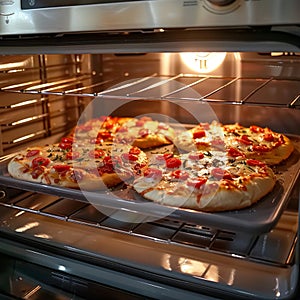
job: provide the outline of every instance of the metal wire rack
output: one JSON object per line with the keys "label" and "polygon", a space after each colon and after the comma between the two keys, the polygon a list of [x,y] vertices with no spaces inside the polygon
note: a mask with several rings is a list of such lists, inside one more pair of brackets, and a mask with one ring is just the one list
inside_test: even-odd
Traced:
{"label": "metal wire rack", "polygon": [[[297,213],[290,210],[285,211],[280,220],[273,230],[268,233],[261,235],[256,235],[244,233],[234,232],[171,220],[167,218],[148,222],[146,218],[138,214],[130,212],[130,219],[139,222],[130,222],[121,220],[119,211],[112,209],[109,213],[98,210],[92,205],[87,203],[54,196],[30,192],[23,192],[16,196],[11,198],[5,197],[5,192],[3,192],[3,196],[0,201],[0,205],[12,209],[16,209],[19,215],[23,212],[45,216],[58,220],[79,224],[85,227],[90,226],[101,229],[110,230],[133,236],[186,247],[190,247],[242,259],[279,267],[283,267],[292,263],[297,240]],[[19,228],[15,230],[22,233],[22,228]]]}
{"label": "metal wire rack", "polygon": [[190,74],[180,74],[173,76],[168,76],[156,74],[150,74],[141,78],[127,78],[126,82],[124,79],[107,80],[96,82],[93,74],[83,74],[85,75],[66,77],[63,79],[53,79],[45,83],[39,81],[31,81],[14,84],[4,85],[0,87],[0,92],[10,92],[22,94],[52,95],[59,96],[88,97],[123,97],[135,99],[137,98],[171,100],[192,100],[210,102],[218,102],[232,104],[263,105],[296,108],[300,108],[300,92],[299,88],[300,84],[300,80],[289,80],[273,78],[219,77],[221,76],[210,76]]}

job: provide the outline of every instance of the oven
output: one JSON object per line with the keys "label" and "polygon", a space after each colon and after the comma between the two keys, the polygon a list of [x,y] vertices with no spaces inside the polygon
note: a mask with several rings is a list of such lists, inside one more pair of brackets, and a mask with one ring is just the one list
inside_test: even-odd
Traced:
{"label": "oven", "polygon": [[[0,294],[5,299],[227,299],[297,299],[299,295],[299,235],[300,97],[300,3],[296,0],[159,0],[155,1],[93,0],[10,0],[0,2],[0,54],[0,261]],[[180,127],[218,119],[223,124],[238,122],[246,126],[256,124],[289,135],[296,149],[288,160],[273,168],[279,181],[270,196],[250,208],[239,211],[211,214],[135,201],[131,188],[126,186],[99,194],[15,180],[7,174],[7,163],[16,152],[29,146],[54,143],[73,129],[83,114],[92,117],[103,115],[128,116],[150,116]]]}

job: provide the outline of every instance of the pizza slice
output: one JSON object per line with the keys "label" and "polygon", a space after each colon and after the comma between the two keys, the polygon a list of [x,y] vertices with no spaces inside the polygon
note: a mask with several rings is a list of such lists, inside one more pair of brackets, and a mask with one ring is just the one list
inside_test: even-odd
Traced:
{"label": "pizza slice", "polygon": [[108,142],[113,142],[119,144],[129,144],[140,148],[145,149],[171,144],[175,137],[175,132],[170,125],[154,120],[149,117],[134,118],[102,116],[99,118],[90,120],[78,125],[72,132],[71,136],[75,137],[78,140],[82,139],[83,140],[90,139],[93,143],[100,144]]}
{"label": "pizza slice", "polygon": [[138,147],[142,149],[147,149],[161,146],[171,144],[175,137],[175,132],[173,128],[169,125],[163,122],[158,121],[148,117],[142,117],[138,119],[135,118],[123,123],[121,127],[117,131],[113,142],[120,143],[131,144]]}

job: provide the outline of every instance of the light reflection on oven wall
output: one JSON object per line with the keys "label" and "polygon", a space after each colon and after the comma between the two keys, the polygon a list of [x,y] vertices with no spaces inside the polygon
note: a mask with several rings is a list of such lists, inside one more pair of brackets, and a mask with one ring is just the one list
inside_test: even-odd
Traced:
{"label": "light reflection on oven wall", "polygon": [[208,73],[212,72],[221,66],[226,56],[226,52],[196,52],[187,53],[189,52],[185,53],[181,53],[180,56],[183,63],[189,68],[198,73]]}
{"label": "light reflection on oven wall", "polygon": [[193,52],[189,53],[163,53],[161,58],[160,73],[168,75],[175,74],[193,74],[201,76],[210,76],[231,77],[235,77],[240,76],[240,68],[241,58],[240,53],[236,52],[229,53],[229,52]]}
{"label": "light reflection on oven wall", "polygon": [[192,259],[187,257],[180,257],[165,253],[162,257],[162,261],[161,264],[164,269],[175,272],[179,272],[185,274],[191,275],[195,277],[204,278],[209,281],[218,282],[226,282],[226,284],[233,285],[235,280],[235,268],[230,268],[229,272],[224,270],[224,271],[220,270],[218,266],[197,260]]}

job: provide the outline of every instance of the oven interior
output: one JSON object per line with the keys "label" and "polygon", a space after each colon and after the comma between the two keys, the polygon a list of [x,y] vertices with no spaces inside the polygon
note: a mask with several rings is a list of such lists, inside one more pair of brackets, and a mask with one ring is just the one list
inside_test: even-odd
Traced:
{"label": "oven interior", "polygon": [[290,135],[296,147],[292,163],[294,167],[286,196],[287,200],[276,222],[266,231],[244,230],[204,224],[194,219],[169,216],[151,218],[147,213],[107,204],[100,208],[83,199],[57,193],[45,188],[16,186],[12,183],[2,182],[0,192],[0,250],[3,255],[0,263],[4,266],[0,272],[0,289],[2,293],[25,299],[37,299],[41,297],[68,299],[72,297],[93,298],[98,292],[118,299],[121,295],[126,299],[155,298],[178,299],[188,295],[196,299],[200,294],[209,299],[216,297],[228,297],[239,299],[255,299],[293,298],[297,293],[299,264],[298,251],[298,231],[299,175],[300,127],[300,54],[293,52],[222,52],[180,53],[165,53],[4,55],[0,59],[0,151],[3,177],[6,162],[14,152],[29,145],[55,142],[73,128],[83,113],[93,116],[109,114],[123,116],[153,115],[165,121],[175,121],[180,124],[196,124],[200,117],[202,121],[218,120],[223,123],[239,122],[247,127],[254,123]]}

